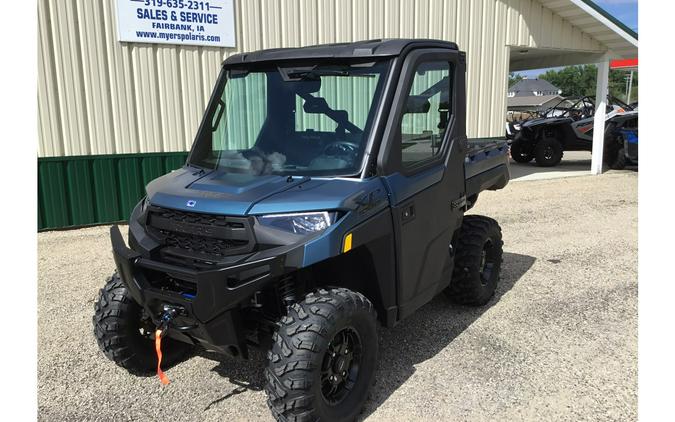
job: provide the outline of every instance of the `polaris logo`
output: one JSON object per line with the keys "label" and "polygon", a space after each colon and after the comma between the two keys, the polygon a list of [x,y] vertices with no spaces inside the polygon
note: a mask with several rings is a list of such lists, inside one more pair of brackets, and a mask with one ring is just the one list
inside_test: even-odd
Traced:
{"label": "polaris logo", "polygon": [[189,207],[195,207],[196,203],[196,201],[194,200],[188,200],[186,204]]}

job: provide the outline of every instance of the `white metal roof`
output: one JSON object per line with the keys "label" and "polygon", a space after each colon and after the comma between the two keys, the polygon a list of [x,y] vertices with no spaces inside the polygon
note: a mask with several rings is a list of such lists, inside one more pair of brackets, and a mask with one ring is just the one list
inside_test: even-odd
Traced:
{"label": "white metal roof", "polygon": [[590,0],[539,0],[542,4],[594,38],[608,47],[611,56],[622,58],[632,58],[638,55],[638,34],[629,28]]}
{"label": "white metal roof", "polygon": [[553,100],[559,101],[563,99],[563,97],[559,95],[545,95],[541,96],[530,96],[510,97],[507,99],[507,103],[508,107],[528,107],[526,106],[538,107]]}
{"label": "white metal roof", "polygon": [[548,81],[544,79],[540,79],[534,78],[532,79],[526,78],[519,81],[510,87],[509,86],[508,92],[515,93],[517,97],[519,93],[523,93],[522,96],[530,96],[534,92],[544,92],[549,91],[558,92],[559,88],[555,86]]}

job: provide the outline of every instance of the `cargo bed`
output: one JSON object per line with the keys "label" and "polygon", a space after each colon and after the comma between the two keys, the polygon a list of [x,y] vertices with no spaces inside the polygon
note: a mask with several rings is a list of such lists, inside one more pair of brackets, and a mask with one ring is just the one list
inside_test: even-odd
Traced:
{"label": "cargo bed", "polygon": [[476,195],[483,190],[495,190],[503,188],[508,182],[510,178],[508,145],[506,140],[497,138],[475,138],[467,141],[467,147],[465,161],[466,195],[468,197]]}

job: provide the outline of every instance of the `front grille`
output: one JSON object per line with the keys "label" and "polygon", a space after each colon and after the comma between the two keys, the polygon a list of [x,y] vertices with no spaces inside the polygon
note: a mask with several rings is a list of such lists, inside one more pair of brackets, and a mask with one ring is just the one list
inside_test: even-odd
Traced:
{"label": "front grille", "polygon": [[234,220],[232,217],[222,215],[202,214],[155,207],[150,211],[151,216],[155,216],[175,222],[182,222],[210,226],[237,228],[243,229],[245,226],[243,222]]}
{"label": "front grille", "polygon": [[245,246],[248,242],[244,240],[221,239],[206,237],[189,235],[185,235],[164,230],[159,231],[165,238],[166,246],[176,247],[187,251],[221,257],[227,256],[230,250],[233,248]]}
{"label": "front grille", "polygon": [[216,264],[219,259],[229,256],[247,253],[253,251],[255,244],[251,224],[249,218],[188,212],[156,207],[150,207],[146,223],[148,233],[162,244],[161,255],[174,263],[183,261],[187,264],[193,264],[195,260],[209,264]]}

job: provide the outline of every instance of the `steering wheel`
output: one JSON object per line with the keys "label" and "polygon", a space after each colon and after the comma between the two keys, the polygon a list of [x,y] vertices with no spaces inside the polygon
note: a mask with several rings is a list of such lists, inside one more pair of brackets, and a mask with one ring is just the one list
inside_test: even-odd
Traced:
{"label": "steering wheel", "polygon": [[352,156],[356,155],[359,149],[358,145],[352,142],[342,141],[338,141],[327,144],[324,148],[322,154],[328,156]]}

